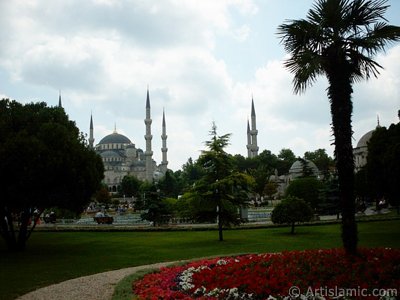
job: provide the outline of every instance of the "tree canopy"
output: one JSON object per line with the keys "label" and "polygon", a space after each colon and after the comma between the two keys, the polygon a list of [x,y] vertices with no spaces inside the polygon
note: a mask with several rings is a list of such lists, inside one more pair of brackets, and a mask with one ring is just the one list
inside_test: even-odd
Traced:
{"label": "tree canopy", "polygon": [[308,151],[304,153],[304,159],[309,160],[315,163],[321,173],[325,178],[328,176],[330,168],[334,167],[334,160],[330,157],[327,154],[325,149],[318,149],[314,151]]}
{"label": "tree canopy", "polygon": [[398,191],[398,187],[400,180],[400,121],[399,123],[390,125],[389,128],[383,127],[378,127],[373,133],[368,145],[368,152],[366,170],[367,175],[368,191],[373,199],[377,199],[384,197],[388,200],[391,205],[398,206],[400,203]]}
{"label": "tree canopy", "polygon": [[[15,101],[4,99],[0,101],[0,156],[4,159],[0,160],[0,182],[2,193],[0,201],[1,234],[11,249],[24,249],[26,241],[29,237],[28,226],[35,210],[41,212],[44,208],[55,207],[66,208],[78,212],[90,201],[92,195],[100,186],[104,171],[101,159],[93,150],[89,149],[83,135],[76,126],[74,122],[69,120],[63,108],[57,107],[47,107],[46,103],[32,103],[23,105]],[[15,235],[14,220],[18,219],[20,225],[18,238]]]}
{"label": "tree canopy", "polygon": [[320,201],[320,194],[321,190],[325,187],[323,183],[319,180],[314,177],[306,177],[302,178],[297,178],[291,182],[286,190],[286,196],[296,197],[305,201],[315,210],[318,206]]}
{"label": "tree canopy", "polygon": [[282,200],[274,209],[272,212],[271,217],[272,222],[278,224],[287,224],[291,225],[291,234],[294,234],[295,223],[300,222],[306,222],[311,220],[313,216],[313,211],[311,207],[304,200],[293,197],[288,197]]}

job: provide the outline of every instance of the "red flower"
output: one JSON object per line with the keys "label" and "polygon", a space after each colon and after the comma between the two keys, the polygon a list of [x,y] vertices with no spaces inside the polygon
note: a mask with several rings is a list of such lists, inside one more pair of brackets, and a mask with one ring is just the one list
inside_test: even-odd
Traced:
{"label": "red flower", "polygon": [[[242,296],[251,294],[256,298],[266,298],[270,296],[287,296],[290,288],[297,285],[303,293],[317,290],[325,292],[348,288],[357,291],[368,291],[372,293],[373,289],[394,289],[400,296],[400,250],[388,249],[360,249],[360,256],[348,258],[342,249],[330,249],[326,250],[313,250],[284,252],[276,254],[247,255],[243,256],[219,258],[191,262],[184,266],[178,266],[160,269],[158,273],[148,274],[133,284],[133,291],[141,299],[201,299],[213,299],[224,298],[229,294]],[[364,299],[363,295],[354,295],[356,299]],[[336,295],[326,294],[327,299]]]}

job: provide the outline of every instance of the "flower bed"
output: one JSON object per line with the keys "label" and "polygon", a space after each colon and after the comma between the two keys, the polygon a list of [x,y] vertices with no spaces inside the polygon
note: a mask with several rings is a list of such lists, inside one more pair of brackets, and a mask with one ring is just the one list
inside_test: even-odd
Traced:
{"label": "flower bed", "polygon": [[281,299],[299,296],[304,299],[313,299],[317,297],[324,299],[342,298],[351,299],[395,299],[396,295],[400,296],[400,250],[396,249],[380,248],[378,249],[360,249],[358,256],[346,256],[342,249],[295,251],[277,253],[248,255],[201,260],[189,263],[185,265],[162,268],[159,272],[145,275],[141,280],[133,283],[133,292],[141,299],[271,299],[276,298]]}

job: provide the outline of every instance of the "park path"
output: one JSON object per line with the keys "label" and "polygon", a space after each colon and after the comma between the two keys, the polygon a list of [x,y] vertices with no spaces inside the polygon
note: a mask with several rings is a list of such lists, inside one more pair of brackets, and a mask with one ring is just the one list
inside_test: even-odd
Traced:
{"label": "park path", "polygon": [[100,273],[73,279],[35,290],[16,299],[18,300],[73,300],[77,299],[94,300],[111,300],[116,284],[125,277],[138,271],[151,268],[160,268],[175,262],[165,262],[163,263],[159,263],[148,265],[133,267],[117,270]]}

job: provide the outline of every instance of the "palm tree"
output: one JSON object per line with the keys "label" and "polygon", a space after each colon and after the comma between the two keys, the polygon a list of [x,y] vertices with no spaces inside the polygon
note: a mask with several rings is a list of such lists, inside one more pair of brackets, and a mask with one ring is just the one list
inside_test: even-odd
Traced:
{"label": "palm tree", "polygon": [[353,192],[354,178],[354,165],[352,149],[352,129],[351,124],[353,83],[378,75],[381,67],[372,57],[385,48],[386,44],[400,40],[400,27],[388,25],[384,15],[389,6],[386,0],[318,0],[308,12],[307,19],[295,20],[290,20],[278,27],[278,32],[285,49],[291,56],[284,64],[289,71],[294,74],[293,85],[295,94],[303,92],[316,81],[317,75],[326,75],[329,85],[327,92],[330,103],[335,148],[334,152],[339,181],[342,212],[342,238],[344,247],[349,254],[355,254],[357,250],[357,226],[355,220],[355,204]]}

